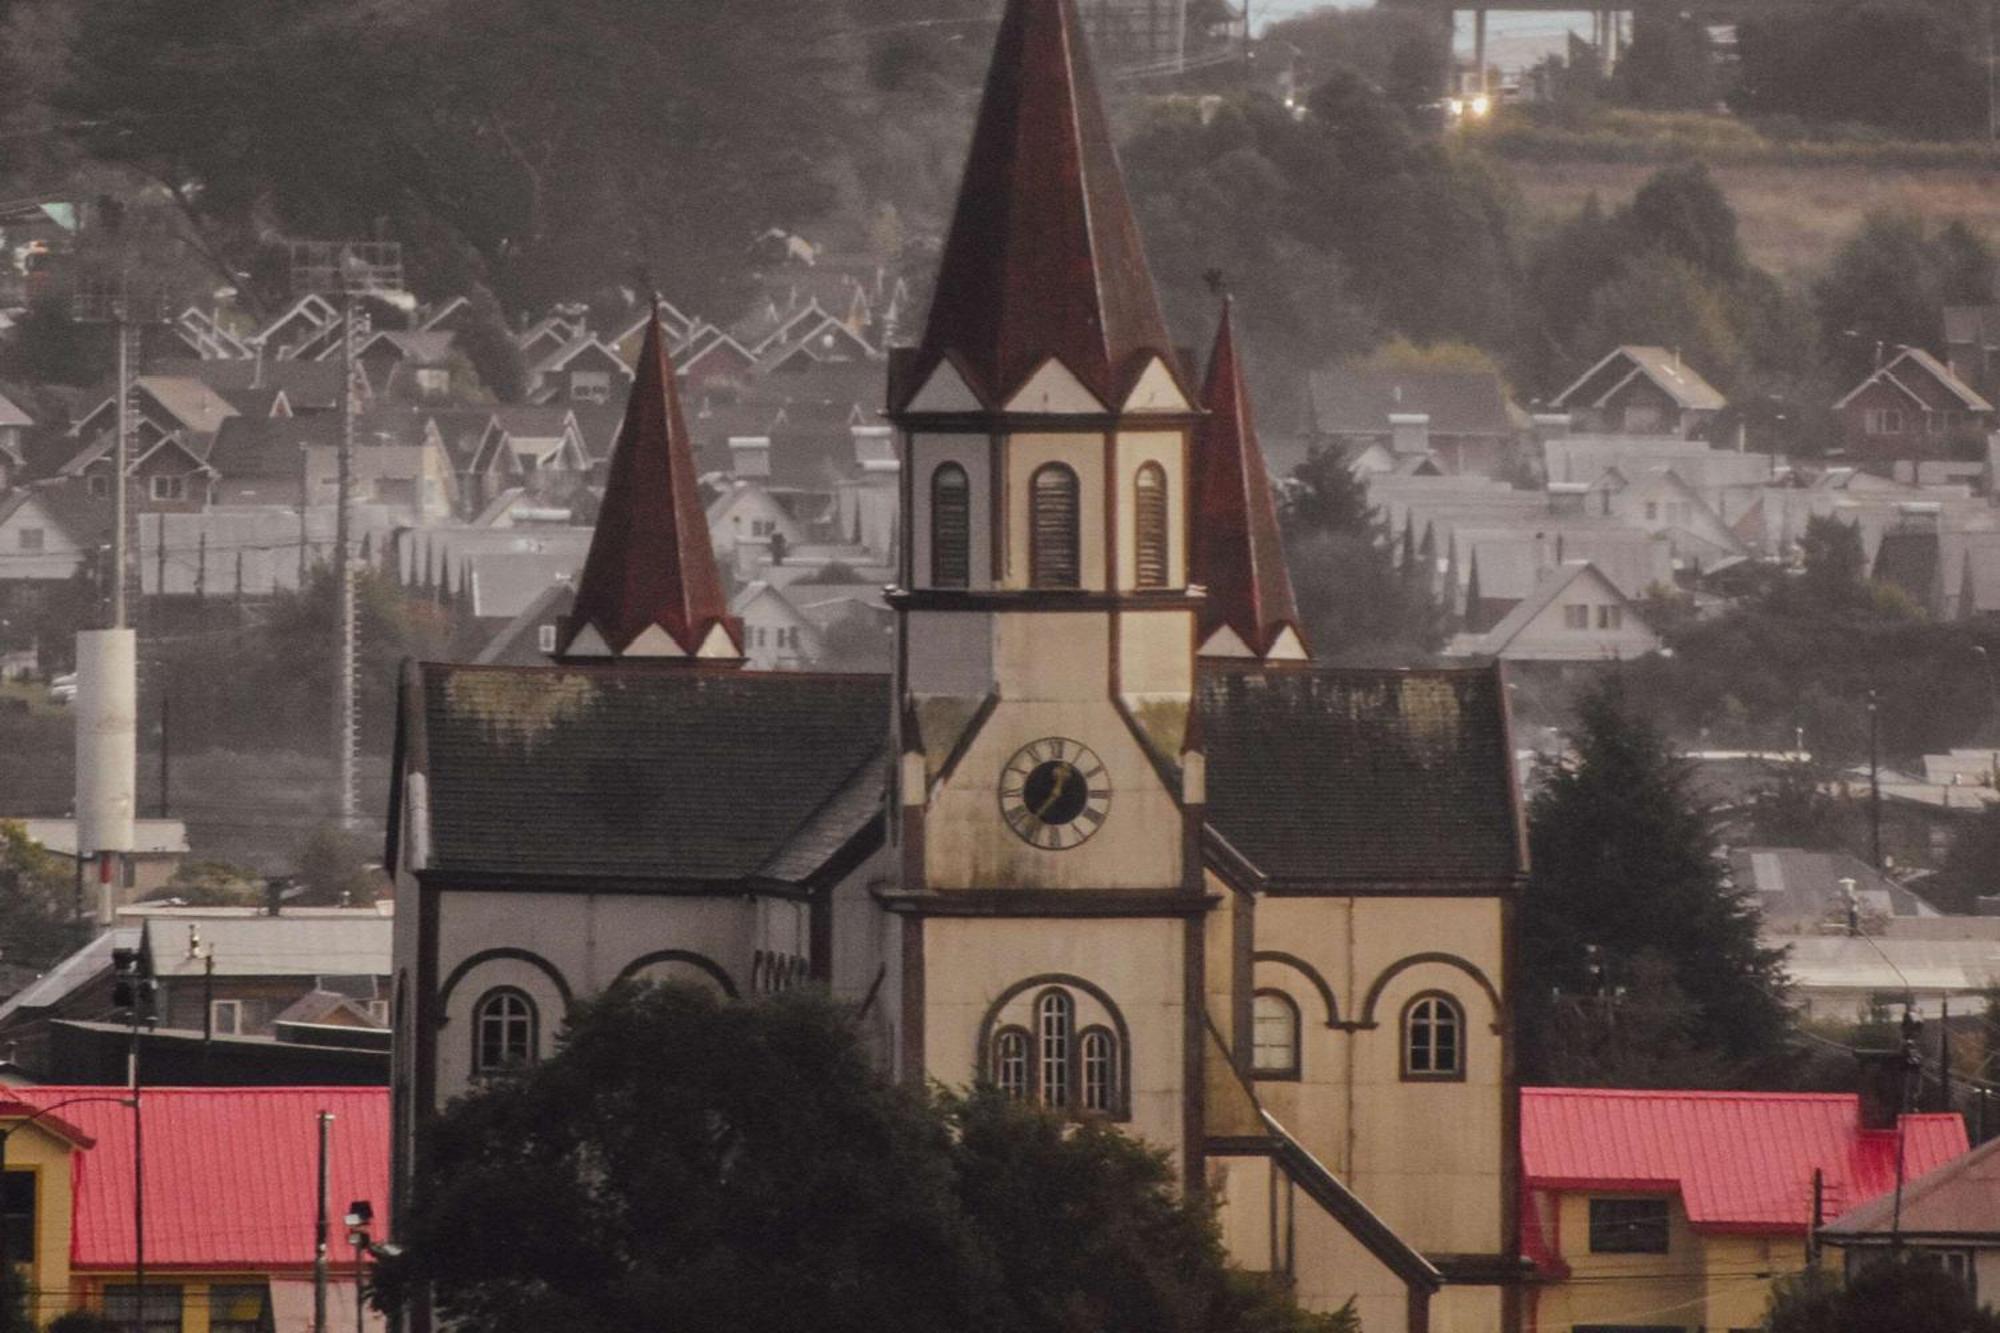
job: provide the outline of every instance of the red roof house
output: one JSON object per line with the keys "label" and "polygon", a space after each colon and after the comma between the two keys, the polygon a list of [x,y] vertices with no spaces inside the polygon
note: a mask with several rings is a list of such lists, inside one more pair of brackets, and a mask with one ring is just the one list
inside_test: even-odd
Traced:
{"label": "red roof house", "polygon": [[[368,1200],[374,1212],[373,1238],[387,1240],[389,1108],[386,1088],[146,1088],[142,1094],[146,1304],[152,1328],[179,1318],[181,1328],[223,1326],[261,1303],[266,1329],[303,1329],[311,1311],[320,1112],[328,1112],[329,1323],[354,1328],[355,1257],[342,1222],[350,1201]],[[45,1086],[9,1089],[0,1117],[9,1129],[5,1198],[34,1220],[10,1234],[44,1237],[31,1253],[8,1256],[32,1265],[34,1290],[68,1295],[57,1307],[37,1310],[44,1320],[64,1308],[119,1308],[130,1301],[136,1260],[134,1197],[133,1116],[123,1088]],[[53,1126],[53,1134],[19,1132],[39,1108],[57,1108],[32,1122],[36,1131]],[[67,1218],[67,1254],[55,1243]]]}
{"label": "red roof house", "polygon": [[1895,1126],[1867,1127],[1857,1095],[1541,1088],[1521,1093],[1522,1238],[1540,1284],[1533,1293],[1536,1326],[1548,1328],[1641,1322],[1634,1311],[1670,1312],[1666,1327],[1742,1328],[1758,1324],[1771,1280],[1804,1266],[1806,1236],[1815,1219],[1815,1174],[1819,1176],[1820,1216],[1825,1219],[1894,1190],[1900,1149],[1906,1179],[1914,1179],[1968,1151],[1964,1122],[1956,1115],[1903,1115]]}

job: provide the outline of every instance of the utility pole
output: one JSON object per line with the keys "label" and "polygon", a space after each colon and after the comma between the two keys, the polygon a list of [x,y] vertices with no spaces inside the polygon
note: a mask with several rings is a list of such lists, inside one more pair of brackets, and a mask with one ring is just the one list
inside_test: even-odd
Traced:
{"label": "utility pole", "polygon": [[1880,873],[1884,865],[1881,838],[1881,803],[1879,749],[1879,724],[1877,691],[1871,688],[1867,695],[1869,754],[1871,853],[1873,867]]}
{"label": "utility pole", "polygon": [[351,831],[358,823],[357,773],[359,728],[357,691],[358,643],[351,533],[357,385],[357,329],[363,296],[381,297],[399,305],[409,300],[403,290],[401,249],[395,242],[297,242],[291,247],[294,290],[337,293],[343,300],[342,335],[343,392],[340,441],[337,454],[335,535],[333,565],[335,580],[335,681],[332,726],[340,827]]}
{"label": "utility pole", "polygon": [[317,1113],[318,1131],[317,1194],[315,1218],[315,1253],[313,1269],[313,1333],[327,1333],[328,1229],[328,1155],[330,1126],[334,1118],[331,1113],[322,1110]]}

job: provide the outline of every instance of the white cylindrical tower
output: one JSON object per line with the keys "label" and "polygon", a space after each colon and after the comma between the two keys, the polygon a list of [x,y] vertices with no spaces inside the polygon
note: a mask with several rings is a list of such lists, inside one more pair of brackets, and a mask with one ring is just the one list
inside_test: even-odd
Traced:
{"label": "white cylindrical tower", "polygon": [[132,851],[136,808],[136,632],[128,628],[81,631],[77,637],[77,691],[74,703],[76,726],[76,791],[77,846],[79,856]]}

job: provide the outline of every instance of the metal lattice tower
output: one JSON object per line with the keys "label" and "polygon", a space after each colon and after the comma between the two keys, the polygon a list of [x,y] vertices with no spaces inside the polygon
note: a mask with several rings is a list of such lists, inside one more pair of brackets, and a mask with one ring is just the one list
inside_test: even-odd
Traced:
{"label": "metal lattice tower", "polygon": [[336,678],[332,725],[340,827],[351,831],[358,823],[358,636],[351,528],[357,377],[357,325],[362,317],[357,301],[364,296],[398,296],[404,291],[401,246],[394,242],[305,241],[292,244],[293,290],[342,296],[342,353],[344,372],[341,436],[337,469],[335,546],[333,564],[336,582]]}

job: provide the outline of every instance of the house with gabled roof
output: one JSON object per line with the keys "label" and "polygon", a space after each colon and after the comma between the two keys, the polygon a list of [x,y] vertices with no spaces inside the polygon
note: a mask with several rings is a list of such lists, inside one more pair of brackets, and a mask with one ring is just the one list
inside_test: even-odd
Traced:
{"label": "house with gabled roof", "polygon": [[[283,415],[339,411],[343,379],[340,361],[280,360],[268,355],[249,359],[194,361],[181,359],[162,361],[157,369],[162,376],[197,379],[236,409],[237,415]],[[281,394],[284,405],[282,412],[275,406]]]}
{"label": "house with gabled roof", "polygon": [[1964,1157],[1968,1147],[1964,1120],[1956,1114],[1898,1114],[1894,1104],[1865,1093],[1779,1093],[1523,1088],[1520,1095],[1523,1251],[1534,1267],[1526,1292],[1529,1328],[1576,1329],[1645,1326],[1721,1329],[1759,1328],[1775,1281],[1806,1267],[1810,1232],[1818,1222],[1893,1193],[1900,1171],[1912,1180]]}
{"label": "house with gabled roof", "polygon": [[1444,651],[1452,657],[1489,657],[1512,664],[1600,665],[1644,656],[1662,647],[1661,637],[1645,622],[1636,604],[1587,560],[1568,561],[1542,575],[1531,591],[1486,632],[1459,634]]}
{"label": "house with gabled roof", "polygon": [[527,392],[529,402],[546,406],[576,403],[601,404],[613,398],[631,382],[631,371],[613,348],[586,331],[531,364]]}
{"label": "house with gabled roof", "polygon": [[[224,421],[239,414],[234,406],[198,377],[179,375],[140,375],[133,380],[133,402],[137,419],[133,428],[133,440],[138,449],[148,448],[167,435],[180,433],[196,451],[205,451]],[[115,391],[102,399],[73,423],[68,433],[88,446],[115,432],[119,410]]]}
{"label": "house with gabled roof", "polygon": [[524,358],[531,365],[586,335],[587,331],[583,320],[553,311],[531,324],[516,337],[515,341]]}
{"label": "house with gabled roof", "polygon": [[1844,438],[1853,457],[1869,466],[1884,467],[1892,460],[1944,457],[1975,448],[1983,458],[1985,435],[1994,425],[1994,406],[1935,357],[1921,348],[1905,347],[1832,405],[1841,420]]}
{"label": "house with gabled roof", "polygon": [[279,360],[295,354],[299,348],[320,340],[327,330],[338,325],[341,319],[340,309],[318,293],[308,293],[297,298],[248,340],[266,357]]}
{"label": "house with gabled roof", "polygon": [[359,375],[366,380],[368,396],[379,400],[398,399],[417,401],[445,398],[450,392],[455,335],[448,330],[398,331],[373,332],[355,351]]}
{"label": "house with gabled roof", "polygon": [[1350,456],[1377,445],[1393,456],[1416,453],[1434,456],[1441,471],[1493,476],[1518,459],[1527,420],[1510,399],[1496,371],[1380,368],[1352,365],[1314,371],[1309,379],[1307,433],[1312,443],[1338,448]]}
{"label": "house with gabled roof", "polygon": [[57,582],[70,579],[96,557],[97,550],[111,529],[110,504],[91,498],[80,482],[61,480],[20,487],[0,497],[0,581],[8,584]]}
{"label": "house with gabled roof", "polygon": [[1872,1263],[1892,1261],[1899,1256],[1930,1264],[1958,1279],[1980,1304],[1990,1306],[2000,1287],[2000,1140],[1991,1140],[1925,1173],[1913,1173],[1898,1196],[1878,1197],[1848,1209],[1814,1233],[1819,1243],[1837,1252],[1849,1281]]}
{"label": "house with gabled roof", "polygon": [[24,434],[35,426],[33,417],[4,394],[0,392],[0,495],[19,479],[27,464],[27,457],[23,445]]}
{"label": "house with gabled roof", "polygon": [[1728,401],[1675,351],[1649,346],[1620,346],[1608,353],[1550,401],[1553,409],[1568,413],[1576,430],[1601,433],[1697,438]]}

